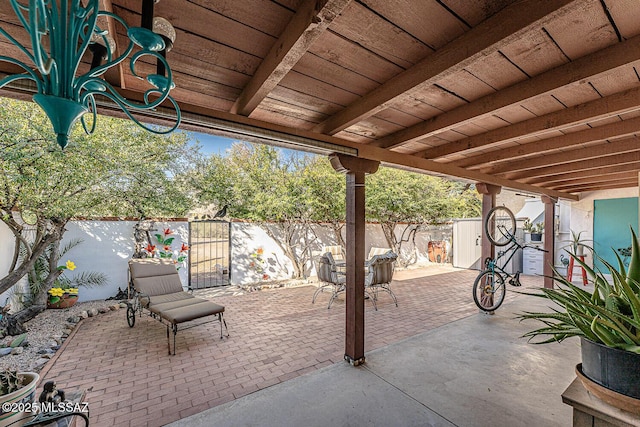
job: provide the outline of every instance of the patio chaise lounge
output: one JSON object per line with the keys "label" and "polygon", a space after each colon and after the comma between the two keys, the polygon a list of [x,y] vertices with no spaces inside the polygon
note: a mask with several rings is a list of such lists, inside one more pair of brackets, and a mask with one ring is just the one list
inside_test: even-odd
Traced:
{"label": "patio chaise lounge", "polygon": [[175,354],[175,342],[179,324],[214,315],[220,323],[220,338],[223,338],[222,325],[228,331],[223,315],[225,308],[208,300],[196,297],[184,291],[178,272],[173,262],[167,259],[144,258],[129,260],[130,283],[133,289],[133,302],[127,307],[127,320],[130,327],[134,326],[135,322],[136,310],[140,316],[145,308],[151,316],[167,326],[167,341],[169,353],[171,355],[171,347],[169,333],[169,327],[173,332],[173,354]]}

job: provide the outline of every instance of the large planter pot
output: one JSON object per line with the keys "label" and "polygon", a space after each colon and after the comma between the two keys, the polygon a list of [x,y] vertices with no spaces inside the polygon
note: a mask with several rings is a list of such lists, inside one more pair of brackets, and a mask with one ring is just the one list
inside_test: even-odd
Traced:
{"label": "large planter pot", "polygon": [[590,380],[608,389],[620,394],[636,399],[640,399],[640,354],[630,352],[618,349],[607,347],[601,344],[593,342],[585,338],[581,338],[582,370],[583,374]]}
{"label": "large planter pot", "polygon": [[0,427],[13,426],[21,426],[25,424],[30,420],[29,415],[32,415],[32,412],[27,413],[23,412],[9,412],[5,413],[2,409],[2,404],[6,403],[25,404],[35,402],[36,386],[40,376],[36,373],[28,372],[18,374],[25,377],[25,383],[23,387],[7,395],[0,396]]}

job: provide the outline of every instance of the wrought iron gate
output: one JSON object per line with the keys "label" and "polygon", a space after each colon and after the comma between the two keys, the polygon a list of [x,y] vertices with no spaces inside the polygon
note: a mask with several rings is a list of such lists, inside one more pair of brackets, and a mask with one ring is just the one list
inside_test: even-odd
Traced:
{"label": "wrought iron gate", "polygon": [[190,248],[189,267],[189,288],[194,289],[199,289],[222,286],[230,284],[231,259],[231,231],[230,222],[218,220],[208,220],[206,221],[193,221],[189,223],[189,244]]}

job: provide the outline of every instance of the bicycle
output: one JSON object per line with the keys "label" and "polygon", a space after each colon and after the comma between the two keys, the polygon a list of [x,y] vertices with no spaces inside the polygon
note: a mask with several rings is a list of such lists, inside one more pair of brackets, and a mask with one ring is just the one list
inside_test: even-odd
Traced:
{"label": "bicycle", "polygon": [[473,300],[480,310],[487,312],[493,312],[503,303],[506,293],[505,282],[507,278],[509,284],[516,287],[521,286],[519,277],[522,272],[518,271],[514,274],[508,273],[497,263],[501,258],[506,257],[505,266],[510,262],[518,249],[533,248],[544,252],[548,252],[536,246],[519,243],[515,237],[516,229],[516,221],[512,212],[504,206],[497,206],[490,210],[484,224],[486,234],[490,242],[496,246],[503,247],[509,245],[506,249],[498,252],[497,257],[485,259],[485,267],[475,279],[473,287]]}

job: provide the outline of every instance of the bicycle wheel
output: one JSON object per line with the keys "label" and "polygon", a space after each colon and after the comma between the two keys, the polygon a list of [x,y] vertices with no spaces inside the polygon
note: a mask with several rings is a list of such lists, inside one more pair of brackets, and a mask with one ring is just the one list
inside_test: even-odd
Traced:
{"label": "bicycle wheel", "polygon": [[130,304],[127,308],[126,314],[127,318],[127,322],[130,327],[134,327],[135,323],[135,310]]}
{"label": "bicycle wheel", "polygon": [[488,312],[496,310],[502,303],[505,297],[506,291],[503,277],[501,275],[490,270],[485,270],[480,273],[476,279],[473,286],[473,296],[475,304],[482,310]]}
{"label": "bicycle wheel", "polygon": [[485,221],[485,231],[491,243],[497,246],[504,246],[511,242],[515,235],[516,229],[516,222],[513,213],[507,208],[503,206],[497,206],[490,210]]}

